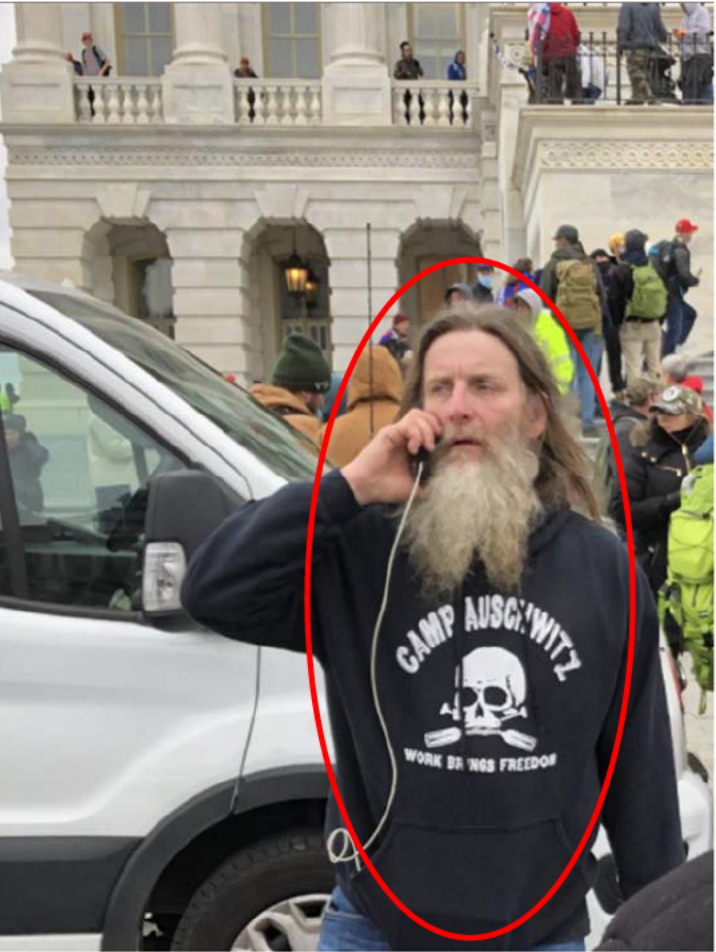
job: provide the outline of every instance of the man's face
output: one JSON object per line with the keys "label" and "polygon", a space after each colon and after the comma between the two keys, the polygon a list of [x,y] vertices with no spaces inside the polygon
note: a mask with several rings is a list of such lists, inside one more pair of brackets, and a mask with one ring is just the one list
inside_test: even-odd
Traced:
{"label": "man's face", "polygon": [[422,400],[424,410],[438,414],[445,429],[445,438],[450,443],[445,449],[449,459],[480,459],[484,453],[484,444],[500,443],[516,431],[527,440],[536,440],[544,431],[546,419],[542,405],[529,400],[520,376],[517,360],[505,345],[495,337],[482,331],[451,331],[439,338],[429,349],[425,358]]}
{"label": "man's face", "polygon": [[454,290],[450,292],[448,300],[448,306],[454,306],[468,299],[462,291],[458,290]]}
{"label": "man's face", "polygon": [[563,237],[558,237],[554,239],[555,245],[556,250],[564,250],[567,245],[567,240]]}
{"label": "man's face", "polygon": [[412,59],[413,54],[412,45],[408,44],[402,48],[402,54],[403,58],[407,60]]}
{"label": "man's face", "polygon": [[481,559],[490,582],[498,589],[516,589],[524,571],[528,540],[534,519],[543,507],[534,485],[540,464],[532,442],[544,431],[546,413],[531,411],[533,400],[527,400],[515,358],[500,341],[482,331],[453,331],[438,339],[426,353],[423,407],[437,414],[445,426],[444,436],[432,456],[431,473],[421,498],[416,501],[406,523],[406,538],[410,560],[418,573],[426,595],[454,593],[463,584],[476,557]]}
{"label": "man's face", "polygon": [[693,237],[693,233],[689,232],[690,233],[685,233],[681,235],[681,239],[683,243],[687,245],[691,243]]}
{"label": "man's face", "polygon": [[599,255],[595,257],[595,262],[600,266],[604,266],[610,263],[610,259],[606,256]]}
{"label": "man's face", "polygon": [[394,326],[396,333],[402,338],[406,338],[408,334],[410,325],[409,321],[406,320],[397,322]]}
{"label": "man's face", "polygon": [[677,433],[689,429],[695,425],[698,419],[696,415],[687,413],[677,414],[670,414],[658,413],[657,416],[659,426],[668,433]]}
{"label": "man's face", "polygon": [[86,48],[91,46],[92,42],[91,38],[83,38],[82,41],[83,44]]}

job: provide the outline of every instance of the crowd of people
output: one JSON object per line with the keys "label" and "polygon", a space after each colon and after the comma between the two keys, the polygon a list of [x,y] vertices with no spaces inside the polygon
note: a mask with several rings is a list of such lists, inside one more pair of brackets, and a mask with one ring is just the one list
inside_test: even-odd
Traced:
{"label": "crowd of people", "polygon": [[[531,102],[558,104],[568,102],[590,104],[607,97],[607,86],[615,81],[609,67],[620,69],[623,57],[631,89],[627,104],[635,105],[671,102],[699,105],[713,104],[713,31],[710,11],[705,3],[681,3],[683,19],[670,35],[663,21],[659,3],[626,2],[621,5],[615,38],[586,36],[581,30],[574,13],[565,3],[530,3],[524,53],[520,65],[509,62],[493,38],[493,49],[504,66],[520,69],[528,85]],[[671,74],[678,61],[680,65],[678,80],[674,80]]]}
{"label": "crowd of people", "polygon": [[[685,296],[700,280],[692,273],[689,245],[699,227],[686,218],[677,221],[674,237],[650,245],[648,236],[638,228],[611,235],[606,246],[587,255],[575,225],[561,225],[554,233],[555,250],[543,267],[537,268],[531,258],[520,258],[499,288],[494,267],[484,262],[475,267],[474,283],[454,283],[445,290],[445,307],[498,305],[534,338],[552,373],[556,388],[581,424],[581,436],[598,440],[593,483],[603,516],[610,517],[623,541],[627,539],[626,516],[616,460],[588,366],[599,376],[606,345],[611,393],[609,408],[625,473],[636,556],[643,566],[655,597],[662,600],[665,629],[674,654],[679,657],[685,647],[683,619],[666,609],[665,590],[674,582],[668,562],[671,516],[681,507],[682,482],[696,467],[713,461],[712,411],[703,398],[703,381],[689,372],[689,360],[681,351],[697,316]],[[326,452],[328,461],[339,467],[352,463],[380,429],[399,417],[404,379],[412,364],[416,328],[408,315],[399,311],[377,346],[363,350],[352,376]],[[299,334],[286,339],[270,384],[255,384],[252,394],[320,445],[326,432],[329,410],[319,417],[332,383],[330,367],[316,344]],[[554,302],[581,345],[586,363],[559,320],[527,282],[533,282]]]}
{"label": "crowd of people", "polygon": [[[311,643],[325,676],[338,783],[357,838],[395,894],[425,922],[464,937],[506,925],[544,896],[582,835],[612,754],[620,713],[627,652],[629,597],[627,551],[615,534],[596,524],[600,510],[545,347],[536,333],[546,309],[530,287],[516,287],[511,309],[494,303],[494,273],[483,267],[475,284],[448,287],[446,309],[417,332],[401,314],[383,344],[363,349],[348,385],[348,412],[336,419],[327,454],[337,467],[322,476],[318,506],[312,509],[312,481],[291,482],[266,498],[241,507],[194,553],[182,590],[183,605],[194,619],[231,639],[298,652],[305,651],[304,580],[308,515],[315,516],[311,560]],[[623,897],[635,897],[664,913],[662,876],[683,864],[684,850],[659,644],[659,622],[646,574],[637,571],[633,674],[621,750],[601,817],[612,847]],[[322,921],[318,950],[433,948],[434,938],[395,907],[362,865],[332,800],[326,818],[327,853],[335,865],[335,886]],[[509,938],[514,947],[584,951],[589,926],[585,900],[593,878],[589,846],[558,895]],[[672,466],[676,443],[650,447],[658,428],[668,436],[691,433],[677,470],[683,476],[705,427],[697,394],[681,384],[640,394],[629,380],[630,398],[644,409],[646,456],[633,464],[649,468],[653,452]],[[287,337],[271,383],[286,388],[285,419],[303,427],[330,387],[330,368],[315,342]],[[555,282],[565,308],[574,300],[601,320],[604,297],[597,295],[598,267],[587,255],[566,254],[576,229],[558,228],[556,252],[541,278]],[[660,500],[644,507],[643,542],[653,544],[662,510],[677,513],[667,475],[656,466],[648,478]],[[600,948],[624,948],[635,922],[627,907]],[[676,908],[659,925],[676,949]],[[700,906],[692,914],[699,933],[709,934],[710,918]],[[670,595],[671,625],[685,618]],[[599,309],[576,292],[588,283]],[[440,938],[442,949],[462,944]],[[315,420],[316,442],[326,433]],[[682,372],[672,359],[668,373]]]}

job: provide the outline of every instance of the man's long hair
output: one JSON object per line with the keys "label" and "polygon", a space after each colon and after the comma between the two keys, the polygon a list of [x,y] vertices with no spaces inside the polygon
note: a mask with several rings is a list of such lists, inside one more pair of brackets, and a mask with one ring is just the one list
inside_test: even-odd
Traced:
{"label": "man's long hair", "polygon": [[508,309],[490,305],[478,307],[467,301],[446,309],[422,329],[407,376],[399,417],[404,416],[410,409],[422,407],[424,367],[427,352],[438,338],[453,331],[480,331],[496,338],[511,352],[517,361],[521,378],[528,393],[542,402],[546,412],[546,425],[538,450],[539,469],[534,488],[546,507],[566,504],[595,520],[599,521],[599,508],[587,475],[587,458],[566,425],[560,394],[546,359],[531,334],[521,326]]}

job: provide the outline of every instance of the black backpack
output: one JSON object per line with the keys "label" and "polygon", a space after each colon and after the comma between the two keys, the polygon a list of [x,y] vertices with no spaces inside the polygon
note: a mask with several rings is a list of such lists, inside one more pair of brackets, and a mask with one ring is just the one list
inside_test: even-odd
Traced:
{"label": "black backpack", "polygon": [[652,257],[652,261],[655,268],[666,285],[667,283],[677,274],[674,256],[674,243],[670,240],[666,239],[657,243],[655,247],[655,253]]}

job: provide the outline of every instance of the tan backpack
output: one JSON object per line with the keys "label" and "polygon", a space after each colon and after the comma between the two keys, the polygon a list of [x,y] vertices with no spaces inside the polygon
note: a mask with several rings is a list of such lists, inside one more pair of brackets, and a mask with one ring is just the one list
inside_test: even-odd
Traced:
{"label": "tan backpack", "polygon": [[597,288],[597,279],[593,263],[587,258],[558,261],[556,269],[558,285],[555,303],[573,329],[583,331],[594,330],[601,325],[602,311]]}

